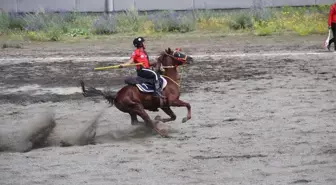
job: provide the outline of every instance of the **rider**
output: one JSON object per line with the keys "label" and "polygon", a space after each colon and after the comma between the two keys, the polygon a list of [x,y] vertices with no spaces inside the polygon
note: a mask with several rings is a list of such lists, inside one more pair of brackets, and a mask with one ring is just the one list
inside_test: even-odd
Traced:
{"label": "rider", "polygon": [[146,51],[145,50],[145,44],[144,46],[145,39],[142,37],[138,37],[133,40],[133,44],[136,48],[133,52],[131,56],[130,60],[125,63],[120,65],[120,67],[124,67],[124,65],[126,65],[134,63],[140,63],[141,65],[136,65],[137,71],[137,75],[140,77],[153,80],[155,85],[155,95],[160,97],[164,97],[162,94],[159,84],[159,78],[160,80],[159,74],[158,74],[154,71],[150,69],[150,65],[153,65],[154,63],[151,64],[149,61],[149,58]]}
{"label": "rider", "polygon": [[329,29],[331,29],[333,33],[333,38],[329,41],[328,48],[330,51],[330,46],[333,41],[334,43],[334,49],[336,52],[336,0],[335,1],[335,3],[330,6],[330,10],[328,20],[328,25]]}

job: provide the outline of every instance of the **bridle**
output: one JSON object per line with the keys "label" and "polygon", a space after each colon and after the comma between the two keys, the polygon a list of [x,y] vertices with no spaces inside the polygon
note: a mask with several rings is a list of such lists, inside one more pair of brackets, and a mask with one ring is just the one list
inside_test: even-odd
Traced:
{"label": "bridle", "polygon": [[[183,58],[179,58],[174,56],[175,53],[179,51],[177,48],[174,52],[173,50],[173,54],[170,54],[166,51],[162,54],[172,58],[174,60],[178,61],[182,63],[181,65],[182,67],[185,63],[186,64],[187,59],[188,55],[182,54],[186,56]],[[159,69],[161,71],[165,71],[165,69],[170,69],[175,68],[176,70],[179,65],[173,65],[167,66],[163,66],[162,61],[164,59],[161,59],[157,61],[161,62],[158,64],[160,64]],[[181,81],[177,82],[169,77],[165,75],[161,75],[161,76],[165,76],[164,77],[169,79],[170,80],[174,83],[180,88],[181,84],[180,85]]]}
{"label": "bridle", "polygon": [[[187,59],[188,55],[184,55],[186,56],[183,58],[179,58],[174,56],[174,54],[178,52],[179,51],[173,51],[173,54],[166,53],[168,52],[166,51],[165,50],[164,54],[172,58],[177,61],[181,62],[183,66],[185,64]],[[160,68],[167,69],[173,68],[177,68],[179,65],[163,66],[161,61],[160,60],[161,65],[160,63]]]}

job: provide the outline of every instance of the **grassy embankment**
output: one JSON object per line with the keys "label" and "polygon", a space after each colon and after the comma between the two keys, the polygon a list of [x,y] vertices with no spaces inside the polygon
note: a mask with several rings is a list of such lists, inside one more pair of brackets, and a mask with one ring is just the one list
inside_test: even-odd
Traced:
{"label": "grassy embankment", "polygon": [[65,41],[71,38],[76,39],[88,39],[107,36],[111,37],[116,36],[122,36],[139,35],[150,36],[178,33],[178,34],[189,33],[186,35],[202,33],[216,33],[221,35],[250,34],[261,36],[289,33],[303,36],[314,34],[327,34],[327,20],[329,9],[329,5],[323,6],[302,7],[264,8],[253,8],[248,10],[230,11],[220,11],[208,10],[184,12],[165,11],[148,14],[141,14],[134,10],[114,14],[110,16],[81,14],[75,12],[65,13],[56,13],[40,12],[32,14],[16,15],[8,13],[0,13],[0,35],[7,40],[55,41]]}

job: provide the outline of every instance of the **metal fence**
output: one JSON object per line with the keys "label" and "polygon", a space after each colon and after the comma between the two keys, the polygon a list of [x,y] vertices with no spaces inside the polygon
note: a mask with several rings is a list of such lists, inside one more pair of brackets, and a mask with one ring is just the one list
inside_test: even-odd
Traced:
{"label": "metal fence", "polygon": [[0,10],[8,12],[34,12],[42,10],[51,12],[56,11],[71,11],[75,10],[81,12],[109,12],[118,11],[135,8],[141,11],[160,10],[178,10],[201,9],[225,9],[246,8],[250,8],[258,1],[262,1],[262,4],[268,7],[287,6],[298,6],[322,4],[332,4],[335,0],[0,0]]}

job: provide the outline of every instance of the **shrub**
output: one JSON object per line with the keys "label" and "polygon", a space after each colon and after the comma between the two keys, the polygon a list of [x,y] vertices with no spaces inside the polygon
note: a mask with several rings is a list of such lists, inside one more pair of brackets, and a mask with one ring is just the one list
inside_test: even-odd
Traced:
{"label": "shrub", "polygon": [[270,35],[276,32],[277,32],[277,26],[275,22],[270,21],[266,22],[268,21],[256,21],[253,26],[254,28],[254,33],[259,36],[265,36]]}
{"label": "shrub", "polygon": [[148,19],[152,22],[154,26],[154,30],[158,32],[179,32],[183,33],[195,30],[195,21],[191,14],[178,15],[176,12],[172,11],[165,11],[167,12],[158,13],[148,16]]}
{"label": "shrub", "polygon": [[9,27],[9,17],[7,13],[0,12],[0,33],[3,33],[8,31]]}
{"label": "shrub", "polygon": [[96,19],[93,24],[93,29],[95,34],[110,34],[117,33],[117,21],[115,17],[113,16],[108,16],[104,15],[106,16],[102,16]]}
{"label": "shrub", "polygon": [[8,14],[9,16],[9,23],[8,28],[12,30],[23,30],[25,25],[24,18],[23,20],[23,16],[18,15],[14,14]]}
{"label": "shrub", "polygon": [[81,36],[87,36],[89,35],[89,31],[85,29],[79,28],[73,28],[75,29],[70,29],[67,34],[67,35],[72,37]]}
{"label": "shrub", "polygon": [[56,27],[52,27],[52,28],[47,29],[45,32],[46,37],[48,41],[57,41],[61,40],[63,32],[60,28]]}
{"label": "shrub", "polygon": [[234,30],[245,29],[247,29],[252,28],[253,24],[251,15],[247,12],[241,12],[237,14],[234,14],[231,18],[229,22],[229,27]]}
{"label": "shrub", "polygon": [[140,23],[144,22],[140,15],[139,17],[138,11],[134,10],[127,10],[127,11],[116,14],[115,17],[117,24],[116,29],[117,27],[117,32],[135,32],[139,31]]}
{"label": "shrub", "polygon": [[49,16],[43,13],[37,13],[35,14],[26,14],[24,18],[25,24],[24,29],[28,31],[37,31],[41,30],[46,29],[51,22],[51,20]]}

